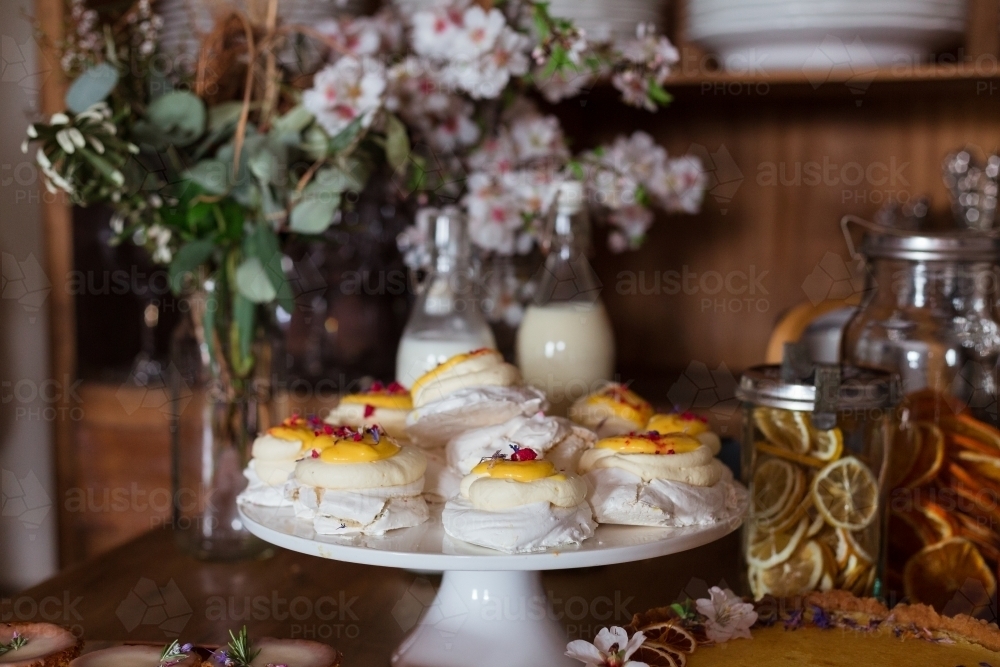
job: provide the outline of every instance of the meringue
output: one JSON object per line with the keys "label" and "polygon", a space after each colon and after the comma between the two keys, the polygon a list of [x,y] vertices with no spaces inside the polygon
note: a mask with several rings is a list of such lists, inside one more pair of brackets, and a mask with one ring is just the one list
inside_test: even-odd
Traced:
{"label": "meringue", "polygon": [[589,499],[596,521],[602,523],[649,526],[680,527],[709,524],[735,518],[746,501],[747,491],[733,480],[730,471],[724,468],[720,480],[712,486],[697,486],[674,481],[656,479],[647,481],[629,471],[619,468],[601,468],[587,473],[584,478],[591,489]]}
{"label": "meringue", "polygon": [[362,428],[378,425],[390,436],[397,439],[405,438],[406,418],[412,408],[412,399],[410,393],[398,383],[392,383],[386,387],[376,382],[368,392],[342,395],[336,405],[328,414],[324,422],[338,426],[348,426],[354,428]]}
{"label": "meringue", "polygon": [[251,459],[243,473],[248,481],[248,485],[239,496],[239,501],[273,507],[289,506],[290,502],[284,496],[284,486],[294,471],[297,462],[316,441],[318,436],[312,423],[301,417],[295,416],[285,420],[278,426],[273,427],[256,438],[251,448]]}
{"label": "meringue", "polygon": [[502,423],[469,430],[454,437],[446,444],[447,464],[466,475],[485,458],[492,457],[497,451],[510,455],[511,447],[530,448],[548,460],[552,461],[559,470],[576,470],[579,455],[595,443],[597,437],[589,430],[575,425],[567,419],[537,413],[531,416],[518,415]]}
{"label": "meringue", "polygon": [[421,447],[440,447],[459,434],[475,428],[503,423],[518,415],[529,416],[547,407],[544,393],[532,387],[518,386],[486,386],[460,389],[439,400],[416,407],[407,418],[407,435]]}
{"label": "meringue", "polygon": [[582,397],[573,403],[569,410],[569,416],[573,421],[594,431],[602,438],[642,430],[653,413],[652,405],[622,384],[616,383],[608,383],[598,391]]}
{"label": "meringue", "polygon": [[[714,457],[710,449],[693,438],[680,434],[661,436],[657,434],[641,434],[604,439],[581,455],[577,471],[582,474],[601,468],[619,468],[630,472],[647,482],[656,479],[676,481],[699,486],[711,486],[718,482],[725,466]],[[663,447],[659,453],[646,452],[647,448]]]}
{"label": "meringue", "polygon": [[293,478],[287,485],[286,496],[292,501],[296,517],[312,522],[317,533],[327,535],[358,534],[379,536],[390,530],[418,525],[427,520],[429,511],[422,495],[427,461],[422,452],[410,446],[400,445],[376,428],[355,432],[342,426],[322,448],[315,448],[296,465]]}
{"label": "meringue", "polygon": [[442,516],[445,532],[455,539],[510,553],[537,551],[554,547],[578,544],[592,535],[596,527],[586,497],[587,489],[583,480],[573,473],[559,473],[551,462],[539,459],[533,451],[525,449],[515,452],[513,460],[494,458],[479,464],[462,481],[459,495],[446,503]]}
{"label": "meringue", "polygon": [[474,387],[501,386],[517,385],[522,383],[520,372],[513,365],[505,363],[501,354],[495,350],[483,348],[471,352],[455,355],[418,378],[411,388],[414,406],[419,407],[441,399],[458,390]]}

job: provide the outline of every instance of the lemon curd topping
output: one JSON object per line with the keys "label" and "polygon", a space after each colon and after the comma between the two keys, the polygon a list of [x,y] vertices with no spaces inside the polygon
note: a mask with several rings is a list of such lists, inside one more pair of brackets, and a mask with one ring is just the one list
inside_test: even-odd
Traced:
{"label": "lemon curd topping", "polygon": [[672,454],[692,452],[701,447],[702,443],[693,437],[683,434],[675,434],[667,436],[662,436],[658,434],[645,433],[643,434],[630,434],[602,439],[595,444],[595,448],[612,450],[624,454]]}
{"label": "lemon curd topping", "polygon": [[661,434],[674,433],[684,433],[695,436],[711,431],[706,421],[690,413],[672,413],[670,414],[654,414],[646,426],[646,431],[655,431]]}
{"label": "lemon curd topping", "polygon": [[272,436],[279,439],[292,442],[297,441],[302,442],[303,448],[309,447],[316,436],[314,431],[303,423],[302,425],[291,425],[284,423],[281,425],[269,428],[267,433]]}
{"label": "lemon curd topping", "polygon": [[541,479],[551,478],[558,480],[566,480],[565,475],[557,472],[555,467],[551,462],[542,460],[522,461],[493,460],[482,462],[473,468],[472,474],[488,476],[492,478],[508,479],[520,482],[529,482]]}
{"label": "lemon curd topping", "polygon": [[406,410],[411,410],[413,407],[411,395],[408,391],[406,394],[371,393],[353,394],[349,394],[344,396],[340,399],[342,404],[354,404],[369,405],[375,408]]}
{"label": "lemon curd topping", "polygon": [[424,386],[448,370],[470,359],[487,354],[495,354],[494,350],[487,348],[481,348],[467,353],[459,354],[452,357],[443,362],[421,376],[415,381],[411,388],[411,394],[415,394]]}
{"label": "lemon curd topping", "polygon": [[646,401],[623,385],[613,384],[601,391],[591,395],[587,400],[588,404],[608,406],[616,416],[644,425],[653,414],[652,406]]}
{"label": "lemon curd topping", "polygon": [[353,436],[345,438],[325,436],[332,441],[320,450],[317,458],[327,463],[359,463],[372,462],[387,459],[397,454],[401,448],[395,442],[384,436],[377,439],[367,432],[362,437],[356,440]]}

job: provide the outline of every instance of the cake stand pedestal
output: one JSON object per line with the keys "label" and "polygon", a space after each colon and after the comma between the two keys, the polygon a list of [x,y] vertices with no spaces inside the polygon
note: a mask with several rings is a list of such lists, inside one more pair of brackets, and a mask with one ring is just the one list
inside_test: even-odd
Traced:
{"label": "cake stand pedestal", "polygon": [[383,537],[349,537],[316,535],[310,523],[296,519],[290,509],[276,509],[244,504],[239,511],[248,530],[263,540],[294,551],[335,560],[386,567],[444,572],[435,599],[424,609],[419,621],[393,653],[393,667],[579,667],[579,662],[565,657],[566,633],[552,610],[541,583],[541,571],[589,567],[636,561],[686,551],[720,539],[739,527],[747,507],[741,507],[732,519],[711,525],[682,528],[658,528],[600,525],[593,536],[578,547],[530,554],[509,555],[461,542],[446,535],[441,524],[441,506],[432,507],[432,517],[421,526],[393,531]]}

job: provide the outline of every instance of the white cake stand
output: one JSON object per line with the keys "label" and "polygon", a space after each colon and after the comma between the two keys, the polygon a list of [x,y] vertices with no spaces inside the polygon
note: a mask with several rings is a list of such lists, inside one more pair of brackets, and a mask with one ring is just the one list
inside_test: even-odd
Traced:
{"label": "white cake stand", "polygon": [[529,554],[509,555],[457,541],[445,534],[440,517],[442,506],[432,506],[432,518],[421,526],[393,531],[381,538],[315,535],[311,523],[294,518],[291,509],[277,509],[245,504],[240,506],[240,514],[249,531],[269,543],[303,553],[335,560],[379,566],[444,572],[435,600],[427,606],[418,623],[392,654],[393,667],[581,667],[579,662],[565,657],[566,634],[551,610],[541,582],[541,571],[617,564],[678,553],[718,540],[741,526],[745,506],[730,520],[710,525],[681,528],[656,528],[602,525],[579,547]]}

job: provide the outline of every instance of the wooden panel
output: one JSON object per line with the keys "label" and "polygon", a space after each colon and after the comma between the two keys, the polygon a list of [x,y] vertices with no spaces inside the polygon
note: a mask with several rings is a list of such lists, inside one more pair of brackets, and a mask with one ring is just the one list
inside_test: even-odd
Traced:
{"label": "wooden panel", "polygon": [[[76,374],[76,362],[74,304],[70,291],[65,289],[53,289],[47,301],[50,325],[51,377],[71,379]],[[45,232],[47,274],[53,285],[66,285],[72,266],[71,210],[62,198],[43,198],[43,221]],[[64,497],[67,490],[77,474],[73,466],[75,459],[72,453],[73,421],[67,416],[75,406],[70,405],[71,394],[64,391],[56,412],[61,416],[53,421],[53,435],[56,458],[56,486],[60,497]],[[41,29],[50,44],[61,44],[65,6],[63,0],[36,0],[36,15]],[[66,84],[60,68],[54,65],[49,71],[43,83],[41,94],[41,109],[46,115],[65,110],[64,100]],[[82,557],[82,553],[68,522],[59,514],[60,562],[64,565],[78,561]],[[50,52],[38,55],[52,63],[59,63],[59,57]]]}

